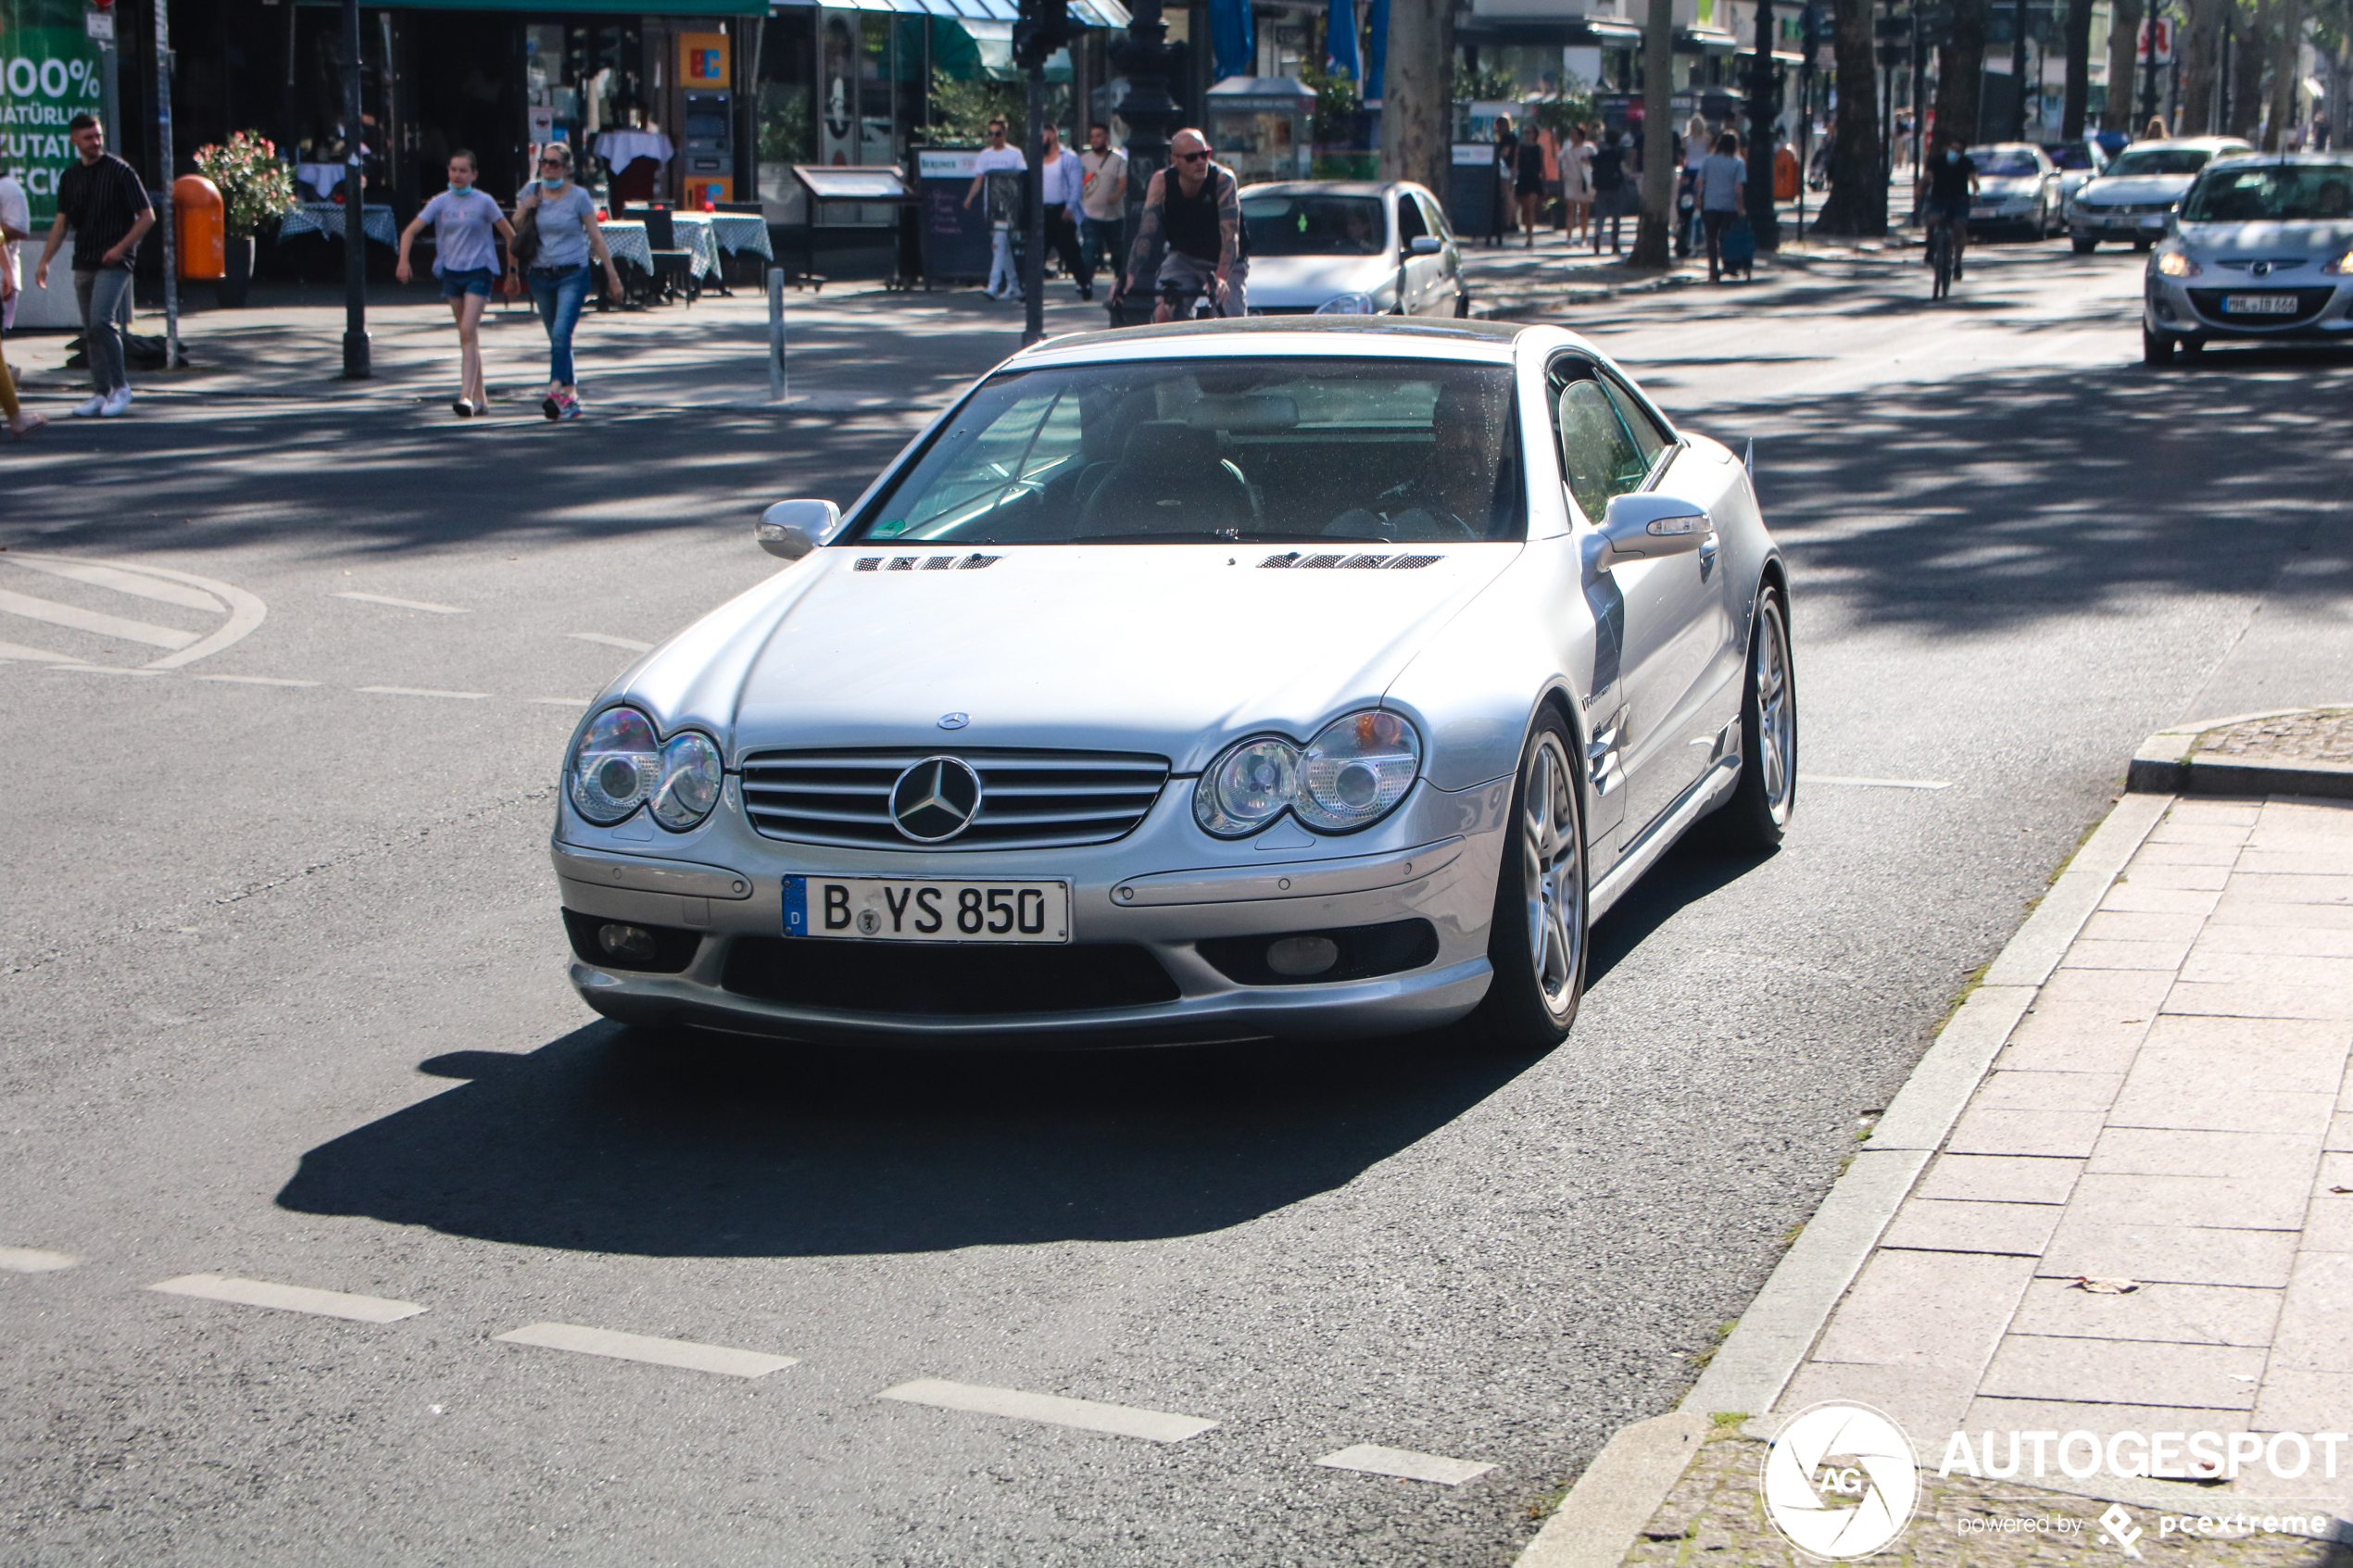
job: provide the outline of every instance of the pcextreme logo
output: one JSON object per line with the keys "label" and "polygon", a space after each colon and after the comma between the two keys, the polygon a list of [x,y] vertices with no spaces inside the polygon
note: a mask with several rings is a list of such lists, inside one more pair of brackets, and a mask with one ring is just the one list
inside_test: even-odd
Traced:
{"label": "pcextreme logo", "polygon": [[1760,1491],[1768,1517],[1788,1541],[1802,1551],[1831,1560],[1860,1559],[1881,1549],[1900,1536],[1910,1522],[1920,1486],[1911,1444],[1889,1416],[1866,1406],[1832,1402],[1814,1405],[1792,1417],[1773,1441],[1760,1474]]}

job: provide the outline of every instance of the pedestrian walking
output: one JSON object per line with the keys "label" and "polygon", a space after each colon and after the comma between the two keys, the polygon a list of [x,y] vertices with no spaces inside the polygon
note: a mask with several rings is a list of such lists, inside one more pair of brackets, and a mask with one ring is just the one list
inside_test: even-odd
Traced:
{"label": "pedestrian walking", "polygon": [[1603,227],[1605,221],[1609,231],[1612,254],[1621,252],[1622,199],[1627,189],[1627,155],[1620,134],[1604,129],[1595,152],[1592,169],[1594,189],[1592,232],[1592,254],[1601,253]]}
{"label": "pedestrian walking", "polygon": [[1561,163],[1564,204],[1564,222],[1568,245],[1573,247],[1586,230],[1592,206],[1592,165],[1594,154],[1588,127],[1580,121],[1571,127],[1569,144],[1563,151]]}
{"label": "pedestrian walking", "polygon": [[2142,140],[2167,140],[2168,133],[2165,122],[2161,116],[2152,115],[2147,121],[2142,133]]}
{"label": "pedestrian walking", "polygon": [[548,420],[577,419],[582,412],[573,352],[573,336],[592,283],[590,258],[601,265],[611,295],[617,299],[623,293],[622,282],[598,223],[595,202],[573,178],[573,153],[566,144],[550,142],[542,146],[538,179],[517,198],[515,222],[518,232],[528,220],[532,233],[521,245],[528,254],[524,276],[547,332],[550,347],[550,381],[540,408]]}
{"label": "pedestrian walking", "polygon": [[992,174],[1026,170],[1026,157],[1020,149],[1008,145],[1006,120],[999,117],[988,121],[985,131],[987,145],[975,157],[975,175],[963,205],[969,209],[985,193],[988,204],[985,209],[992,228],[990,270],[986,291],[990,299],[1019,299],[1020,282],[1012,257],[1012,227],[1014,205],[1005,201],[997,183],[989,179]]}
{"label": "pedestrian walking", "polygon": [[[1234,174],[1213,161],[1211,147],[1202,131],[1189,128],[1178,131],[1171,139],[1171,165],[1151,176],[1127,265],[1109,299],[1114,306],[1149,276],[1154,288],[1165,295],[1210,295],[1220,317],[1239,318],[1247,315],[1248,251]],[[1164,296],[1155,309],[1155,321],[1170,319],[1170,301]]]}
{"label": "pedestrian walking", "polygon": [[104,130],[95,116],[82,112],[69,120],[69,139],[79,158],[59,176],[57,187],[57,214],[36,270],[35,286],[45,289],[51,262],[69,232],[74,242],[73,266],[76,297],[83,325],[82,340],[94,390],[93,396],[71,411],[77,417],[116,417],[127,411],[132,400],[117,315],[129,297],[137,245],[157,220],[143,182],[126,162],[104,150]]}
{"label": "pedestrian walking", "polygon": [[451,408],[462,419],[488,413],[479,337],[479,325],[500,270],[496,240],[504,239],[511,248],[515,232],[496,200],[476,188],[477,163],[470,149],[453,151],[447,165],[447,190],[434,194],[401,233],[396,275],[402,283],[412,282],[411,248],[416,236],[430,223],[435,232],[435,256],[432,270],[456,320],[461,353],[461,389]]}
{"label": "pedestrian walking", "polygon": [[1128,164],[1126,153],[1111,145],[1108,124],[1098,121],[1088,126],[1088,148],[1080,155],[1083,176],[1080,204],[1083,242],[1089,276],[1100,268],[1118,269],[1124,255],[1124,219]]}
{"label": "pedestrian walking", "polygon": [[1521,141],[1516,154],[1512,188],[1518,223],[1525,235],[1525,248],[1532,248],[1544,192],[1546,157],[1541,131],[1533,131]]}
{"label": "pedestrian walking", "polygon": [[1703,159],[1697,171],[1698,194],[1711,284],[1721,281],[1723,232],[1746,212],[1746,162],[1737,156],[1739,142],[1735,134],[1728,131],[1718,137],[1714,151]]}
{"label": "pedestrian walking", "polygon": [[[13,320],[16,301],[20,290],[20,270],[16,246],[29,236],[29,205],[21,185],[11,174],[0,174],[0,332],[5,332]],[[24,412],[20,408],[13,377],[5,358],[5,352],[0,350],[0,411],[12,436],[20,439],[46,421],[44,416]]]}
{"label": "pedestrian walking", "polygon": [[1506,226],[1514,222],[1516,216],[1513,210],[1516,160],[1520,144],[1509,115],[1498,115],[1493,122],[1492,136],[1494,164],[1492,195],[1490,206],[1488,244],[1500,246]]}
{"label": "pedestrian walking", "polygon": [[1711,139],[1705,118],[1694,113],[1677,141],[1679,173],[1676,199],[1675,251],[1679,257],[1688,257],[1694,249],[1705,245],[1697,194],[1698,168],[1710,154]]}
{"label": "pedestrian walking", "polygon": [[1060,258],[1066,272],[1075,281],[1081,300],[1091,300],[1092,267],[1087,262],[1079,239],[1076,218],[1084,183],[1084,167],[1078,156],[1062,145],[1057,126],[1050,122],[1041,128],[1041,198],[1046,243]]}

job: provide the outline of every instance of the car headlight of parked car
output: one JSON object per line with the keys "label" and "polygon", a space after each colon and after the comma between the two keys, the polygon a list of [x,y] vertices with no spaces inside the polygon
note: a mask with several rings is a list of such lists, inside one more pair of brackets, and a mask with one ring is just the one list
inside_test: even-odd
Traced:
{"label": "car headlight of parked car", "polygon": [[1195,816],[1203,829],[1219,837],[1239,837],[1259,831],[1288,810],[1310,829],[1326,834],[1348,833],[1379,821],[1400,802],[1418,776],[1423,745],[1416,728],[1399,714],[1373,709],[1345,715],[1326,726],[1303,748],[1280,736],[1256,736],[1227,748],[1205,770],[1195,790]]}
{"label": "car headlight of parked car", "polygon": [[2160,275],[2171,278],[2186,278],[2199,275],[2204,269],[2185,253],[2169,250],[2160,253],[2157,259],[2157,270]]}
{"label": "car headlight of parked car", "polygon": [[1317,308],[1316,314],[1376,314],[1377,307],[1371,294],[1353,292],[1336,295]]}
{"label": "car headlight of parked car", "polygon": [[649,804],[653,819],[671,830],[684,832],[699,824],[717,804],[724,781],[724,762],[717,745],[698,731],[683,731],[662,743],[650,719],[633,708],[616,707],[598,714],[580,735],[567,779],[568,795],[576,810],[588,822],[604,827],[617,824]]}

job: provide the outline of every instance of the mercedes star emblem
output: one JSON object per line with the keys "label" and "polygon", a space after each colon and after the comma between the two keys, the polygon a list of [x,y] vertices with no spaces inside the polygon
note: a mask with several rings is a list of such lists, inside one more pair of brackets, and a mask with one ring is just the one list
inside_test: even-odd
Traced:
{"label": "mercedes star emblem", "polygon": [[951,712],[944,715],[937,721],[937,727],[949,730],[962,729],[969,723],[969,715],[963,712]]}
{"label": "mercedes star emblem", "polygon": [[2251,270],[2255,276],[2268,276],[2271,269],[2271,263],[2267,259],[2258,259],[2252,263]]}
{"label": "mercedes star emblem", "polygon": [[890,794],[890,813],[901,835],[919,843],[936,843],[955,837],[970,824],[981,805],[982,786],[978,776],[968,764],[953,757],[931,757],[912,765],[899,776]]}

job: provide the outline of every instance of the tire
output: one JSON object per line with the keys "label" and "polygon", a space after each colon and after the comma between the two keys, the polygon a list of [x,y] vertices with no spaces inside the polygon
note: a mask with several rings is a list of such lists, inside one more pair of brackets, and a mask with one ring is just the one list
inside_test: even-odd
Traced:
{"label": "tire", "polygon": [[1780,845],[1794,809],[1797,779],[1798,718],[1786,611],[1780,590],[1768,586],[1759,590],[1742,700],[1741,772],[1732,795],[1713,815],[1713,839],[1722,847],[1767,851]]}
{"label": "tire", "polygon": [[2092,236],[2079,235],[2072,237],[2071,243],[2073,253],[2078,256],[2090,255],[2095,251],[2098,242],[2096,238]]}
{"label": "tire", "polygon": [[2136,237],[2132,242],[2134,251],[2138,253],[2145,253],[2150,250],[2155,243],[2152,238],[2143,237]]}
{"label": "tire", "polygon": [[1458,289],[1453,312],[1455,319],[1467,319],[1471,312],[1471,303],[1466,290]]}
{"label": "tire", "polygon": [[1501,858],[1489,950],[1494,978],[1471,1023],[1492,1044],[1513,1050],[1549,1050],[1570,1032],[1581,998],[1588,947],[1586,847],[1582,836],[1581,772],[1574,761],[1579,750],[1560,715],[1547,708],[1530,729],[1512,797],[1509,830]]}
{"label": "tire", "polygon": [[2185,356],[2196,357],[2202,354],[2207,345],[2205,339],[2192,336],[2180,340],[2179,348]]}
{"label": "tire", "polygon": [[2175,342],[2171,337],[2153,332],[2145,327],[2143,332],[2144,364],[2152,368],[2169,366],[2172,361],[2175,350]]}

